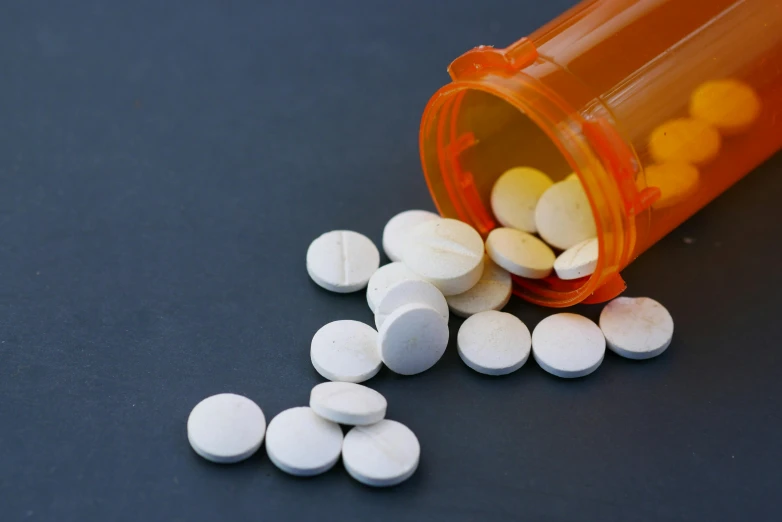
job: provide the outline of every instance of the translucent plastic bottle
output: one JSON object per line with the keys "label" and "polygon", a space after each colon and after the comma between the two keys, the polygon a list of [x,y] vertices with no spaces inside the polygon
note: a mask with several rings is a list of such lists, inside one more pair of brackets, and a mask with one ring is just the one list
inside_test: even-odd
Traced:
{"label": "translucent plastic bottle", "polygon": [[[515,293],[535,303],[556,307],[608,300],[626,288],[619,272],[650,246],[782,147],[782,0],[587,0],[535,32],[506,48],[477,47],[455,60],[448,69],[453,81],[432,97],[421,120],[420,143],[423,166],[432,195],[441,213],[470,223],[484,235],[496,226],[488,202],[493,183],[507,168],[532,165],[559,181],[575,170],[586,190],[596,222],[600,246],[599,264],[593,276],[575,281],[515,279]],[[698,183],[672,197],[659,181],[659,171],[666,173],[673,185],[684,183],[683,165],[660,169],[662,147],[679,144],[666,129],[674,121],[702,116],[698,103],[722,116],[742,119],[754,109],[732,91],[709,90],[710,82],[726,79],[744,88],[756,105],[748,123],[739,129],[719,129],[719,145],[706,163],[697,165]],[[696,150],[705,138],[699,130],[679,153]],[[667,143],[649,146],[657,137]]]}

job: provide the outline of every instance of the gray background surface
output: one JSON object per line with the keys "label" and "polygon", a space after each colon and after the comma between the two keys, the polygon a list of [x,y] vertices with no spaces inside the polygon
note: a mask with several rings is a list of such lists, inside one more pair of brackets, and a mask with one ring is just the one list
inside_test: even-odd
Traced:
{"label": "gray background surface", "polygon": [[[650,295],[668,306],[677,324],[673,346],[660,358],[640,364],[609,355],[593,376],[572,382],[552,378],[531,362],[510,378],[486,379],[463,366],[453,344],[434,370],[406,379],[384,370],[369,383],[389,398],[389,416],[413,428],[424,450],[419,472],[401,487],[379,491],[360,486],[339,466],[323,476],[303,481],[277,471],[262,452],[240,465],[221,467],[197,458],[186,441],[185,422],[190,409],[206,395],[230,390],[258,401],[269,419],[282,410],[307,403],[309,388],[321,380],[309,363],[310,336],[326,322],[346,318],[372,322],[362,294],[339,296],[322,291],[307,278],[303,259],[309,241],[328,229],[353,228],[379,242],[383,225],[398,210],[432,207],[420,170],[417,146],[418,119],[429,96],[447,80],[447,62],[475,44],[505,45],[537,28],[573,3],[569,1],[205,1],[3,1],[0,13],[0,521],[240,521],[247,520],[434,521],[781,520],[782,332],[780,328],[782,157],[776,156],[650,250],[625,272],[631,295]],[[533,327],[548,311],[514,300],[508,308]],[[580,311],[595,319],[600,307],[580,307]]]}

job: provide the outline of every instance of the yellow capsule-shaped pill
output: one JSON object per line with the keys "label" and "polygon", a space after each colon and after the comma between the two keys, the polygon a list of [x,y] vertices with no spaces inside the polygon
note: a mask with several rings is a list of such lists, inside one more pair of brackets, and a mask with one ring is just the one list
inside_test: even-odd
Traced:
{"label": "yellow capsule-shaped pill", "polygon": [[681,162],[697,165],[703,165],[714,159],[719,151],[721,143],[720,135],[714,127],[703,121],[690,118],[680,118],[665,122],[653,130],[649,139],[649,152],[656,163]]}
{"label": "yellow capsule-shaped pill", "polygon": [[690,164],[682,162],[670,162],[666,163],[648,166],[645,170],[646,186],[651,187],[656,187],[660,189],[661,195],[659,199],[653,203],[652,208],[657,209],[669,207],[681,203],[696,193],[699,185],[699,172],[697,168]]}
{"label": "yellow capsule-shaped pill", "polygon": [[694,91],[691,97],[689,110],[692,117],[710,124],[727,136],[744,132],[749,129],[759,116],[761,105],[760,99],[752,88],[745,83],[734,79],[724,79],[705,82]]}

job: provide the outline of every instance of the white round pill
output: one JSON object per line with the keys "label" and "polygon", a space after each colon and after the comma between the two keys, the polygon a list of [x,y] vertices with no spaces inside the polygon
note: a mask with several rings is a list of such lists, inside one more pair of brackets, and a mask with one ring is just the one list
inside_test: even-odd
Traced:
{"label": "white round pill", "polygon": [[377,346],[378,339],[377,332],[370,326],[357,321],[347,320],[341,320],[329,323],[318,330],[312,339],[311,348],[311,361],[316,370],[324,377],[332,381],[362,382],[376,375],[382,365]]}
{"label": "white round pill", "polygon": [[400,307],[409,304],[422,304],[431,307],[438,311],[447,323],[449,316],[449,308],[446,299],[438,289],[432,284],[422,280],[406,280],[398,283],[389,289],[378,303],[375,315],[375,322],[377,329],[381,328],[388,316]]}
{"label": "white round pill", "polygon": [[565,378],[575,378],[585,376],[596,370],[604,358],[606,342],[600,328],[593,322],[585,317],[570,313],[559,313],[543,319],[535,328],[532,334],[532,352],[537,363],[545,370],[553,375]]}
{"label": "white round pill", "polygon": [[366,485],[380,487],[397,485],[412,476],[417,469],[420,457],[420,444],[414,433],[401,423],[387,419],[369,426],[357,426],[351,429],[345,437],[342,450],[343,462],[348,473],[356,480]]}
{"label": "white round pill", "polygon": [[632,359],[646,359],[654,357],[664,352],[670,344],[673,334],[674,325],[670,313],[658,302],[649,298],[642,298],[619,297],[607,304],[601,313],[599,323],[610,349],[621,356]]}
{"label": "white round pill", "polygon": [[535,219],[539,235],[550,245],[556,248],[565,250],[579,243],[597,235],[596,227],[591,207],[580,180],[576,179],[567,179],[552,186],[539,198],[535,213]]}
{"label": "white round pill", "polygon": [[279,413],[269,424],[266,437],[266,451],[270,459],[279,469],[293,475],[302,476],[313,476],[327,471],[336,463],[340,456],[343,439],[342,431],[338,424],[325,419],[318,415],[310,407],[295,407]]}
{"label": "white round pill", "polygon": [[416,280],[421,278],[411,270],[403,262],[395,262],[380,267],[372,276],[369,281],[367,288],[367,301],[369,306],[373,313],[376,311],[377,304],[391,287],[400,282],[406,280]]}
{"label": "white round pill", "polygon": [[531,337],[529,331],[522,321],[513,315],[497,311],[487,311],[473,315],[465,321],[460,328],[457,336],[458,352],[465,364],[479,373],[496,376],[512,373],[522,367],[528,359],[531,347]]}
{"label": "white round pill", "polygon": [[555,255],[549,246],[535,236],[519,230],[508,228],[496,228],[489,233],[486,242],[486,249],[488,254],[494,262],[512,274],[531,279],[541,279],[546,277],[551,273],[555,259]]}
{"label": "white round pill", "polygon": [[418,225],[424,222],[433,220],[440,219],[440,216],[432,212],[421,210],[409,210],[400,213],[395,216],[388,222],[384,228],[382,242],[384,251],[390,260],[395,261],[400,261],[405,246],[408,242],[411,231]]}
{"label": "white round pill", "polygon": [[327,382],[317,385],[312,389],[310,397],[310,408],[317,414],[326,419],[340,424],[355,425],[364,425],[373,424],[381,420],[386,416],[387,402],[382,394],[363,385],[344,382]]}
{"label": "white round pill", "polygon": [[535,233],[537,229],[535,222],[535,210],[539,197],[554,183],[547,175],[536,169],[529,167],[516,167],[505,172],[495,183],[492,189],[490,201],[493,213],[497,220],[505,227],[515,228],[530,233]]}
{"label": "white round pill", "polygon": [[222,393],[204,399],[193,408],[187,422],[188,439],[193,450],[202,457],[215,463],[233,463],[246,459],[255,453],[262,443],[266,429],[265,417],[259,406],[248,398],[230,393]]}
{"label": "white round pill", "polygon": [[590,275],[595,271],[597,265],[599,245],[597,238],[592,238],[581,242],[566,250],[559,255],[554,262],[554,269],[558,277],[563,280],[571,280],[576,279]]}
{"label": "white round pill", "polygon": [[512,281],[509,272],[495,264],[487,255],[484,260],[484,268],[480,279],[473,288],[461,294],[447,297],[446,300],[450,309],[455,315],[465,318],[480,312],[502,309],[510,299],[512,291]]}
{"label": "white round pill", "polygon": [[425,305],[417,304],[403,305],[388,316],[379,332],[378,343],[382,360],[389,369],[398,374],[409,375],[420,373],[430,368],[442,357],[448,344],[449,332],[447,323],[439,311]]}
{"label": "white round pill", "polygon": [[307,271],[315,283],[328,290],[339,293],[349,293],[363,289],[379,266],[380,259],[378,250],[369,238],[363,235],[352,231],[331,231],[320,236],[311,243],[307,252]]}
{"label": "white round pill", "polygon": [[415,227],[410,235],[410,239],[403,252],[403,260],[408,267],[422,278],[433,284],[446,296],[463,293],[476,284],[482,274],[484,249],[483,241],[477,231],[465,223],[452,219],[438,219],[423,223]]}

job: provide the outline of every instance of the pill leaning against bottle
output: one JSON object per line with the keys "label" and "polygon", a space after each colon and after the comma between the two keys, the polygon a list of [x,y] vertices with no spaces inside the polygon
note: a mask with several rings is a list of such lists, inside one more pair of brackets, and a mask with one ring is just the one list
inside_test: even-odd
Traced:
{"label": "pill leaning against bottle", "polygon": [[311,243],[307,252],[306,262],[308,273],[315,283],[328,290],[339,293],[349,293],[365,288],[370,278],[379,266],[379,253],[373,242],[363,235],[352,231],[341,230],[328,232],[320,236]]}
{"label": "pill leaning against bottle", "polygon": [[378,344],[382,361],[390,370],[403,375],[413,375],[428,370],[441,358],[447,346],[449,337],[448,324],[439,311],[425,305],[411,304],[398,308],[388,316],[380,330],[378,337]]}
{"label": "pill leaning against bottle", "polygon": [[385,417],[387,406],[387,402],[383,395],[378,392],[360,384],[341,382],[326,382],[318,385],[313,388],[310,395],[310,407],[315,413],[328,420],[336,423],[350,425],[367,425],[377,423]]}
{"label": "pill leaning against bottle", "polygon": [[421,278],[413,272],[402,262],[395,262],[382,266],[373,274],[369,281],[367,288],[367,303],[374,314],[377,304],[391,287],[404,280],[419,279]]}
{"label": "pill leaning against bottle", "polygon": [[575,245],[559,255],[554,262],[554,270],[559,278],[565,280],[571,280],[576,279],[590,275],[595,271],[597,265],[599,252],[599,244],[597,238],[591,238]]}
{"label": "pill leaning against bottle", "polygon": [[587,318],[579,315],[568,313],[559,313],[543,319],[534,329],[532,335],[532,353],[537,363],[545,370],[553,375],[564,378],[576,378],[585,376],[593,372],[599,367],[603,360],[605,352],[606,342],[601,329],[593,322]]}
{"label": "pill leaning against bottle", "polygon": [[535,222],[535,210],[539,197],[554,183],[547,175],[536,169],[529,167],[515,167],[502,174],[493,186],[490,199],[492,211],[496,219],[505,227],[515,228],[530,233],[538,232]]}
{"label": "pill leaning against bottle", "polygon": [[662,305],[653,299],[642,297],[637,298],[625,297],[619,297],[608,303],[601,312],[599,325],[605,337],[609,349],[624,357],[632,359],[646,359],[654,357],[664,352],[671,343],[674,327],[671,315]]}
{"label": "pill leaning against bottle", "polygon": [[569,178],[551,186],[540,198],[536,207],[535,216],[538,233],[543,240],[553,247],[563,250],[567,249],[582,241],[597,236],[597,231],[590,203],[579,179]]}
{"label": "pill leaning against bottle", "polygon": [[433,284],[446,296],[463,293],[476,284],[482,274],[484,249],[483,240],[476,230],[467,224],[453,219],[438,219],[423,223],[415,227],[411,233],[409,241],[403,252],[403,262],[416,274]]}
{"label": "pill leaning against bottle", "polygon": [[459,330],[457,338],[458,353],[467,366],[480,373],[496,376],[512,373],[522,367],[529,357],[531,346],[531,339],[530,332],[521,320],[515,316],[507,313],[495,311],[487,311],[476,314],[465,320]]}
{"label": "pill leaning against bottle", "polygon": [[450,311],[458,316],[465,318],[477,313],[492,310],[500,310],[509,302],[512,291],[512,280],[509,272],[496,264],[487,255],[484,259],[484,268],[480,279],[476,285],[466,292],[446,298]]}
{"label": "pill leaning against bottle", "polygon": [[395,215],[385,226],[383,231],[382,242],[383,248],[386,254],[391,261],[400,261],[402,258],[402,253],[406,244],[409,240],[410,233],[416,226],[424,222],[440,219],[440,216],[432,212],[421,210],[408,210]]}
{"label": "pill leaning against bottle", "polygon": [[341,320],[329,323],[320,328],[313,337],[311,344],[311,362],[319,374],[332,381],[362,382],[376,375],[382,365],[377,346],[377,332],[370,326],[357,321],[347,320]]}
{"label": "pill leaning against bottle", "polygon": [[230,393],[222,393],[205,398],[195,406],[188,417],[187,426],[188,439],[193,450],[202,457],[215,463],[234,463],[246,459],[256,452],[263,441],[266,428],[265,417],[260,407],[253,401],[243,396]]}
{"label": "pill leaning against bottle", "polygon": [[384,487],[396,485],[406,480],[413,475],[418,466],[420,457],[420,444],[414,433],[404,425],[395,421],[386,419],[369,426],[357,426],[351,429],[345,437],[342,450],[343,462],[346,469],[353,478],[366,485],[377,487]]}
{"label": "pill leaning against bottle", "polygon": [[343,435],[339,425],[321,417],[308,407],[294,407],[279,413],[269,424],[266,437],[266,452],[273,464],[283,471],[296,476],[313,476],[324,472],[334,466],[340,456],[343,439]]}
{"label": "pill leaning against bottle", "polygon": [[535,236],[519,230],[508,228],[496,228],[490,232],[486,240],[486,250],[490,258],[497,264],[512,274],[531,279],[541,279],[547,277],[552,271],[555,259],[555,255],[549,246]]}
{"label": "pill leaning against bottle", "polygon": [[447,323],[449,316],[449,308],[445,298],[439,290],[432,284],[422,280],[406,280],[398,283],[389,289],[378,303],[375,315],[376,328],[381,328],[387,317],[394,311],[400,307],[409,304],[423,304],[437,310]]}

